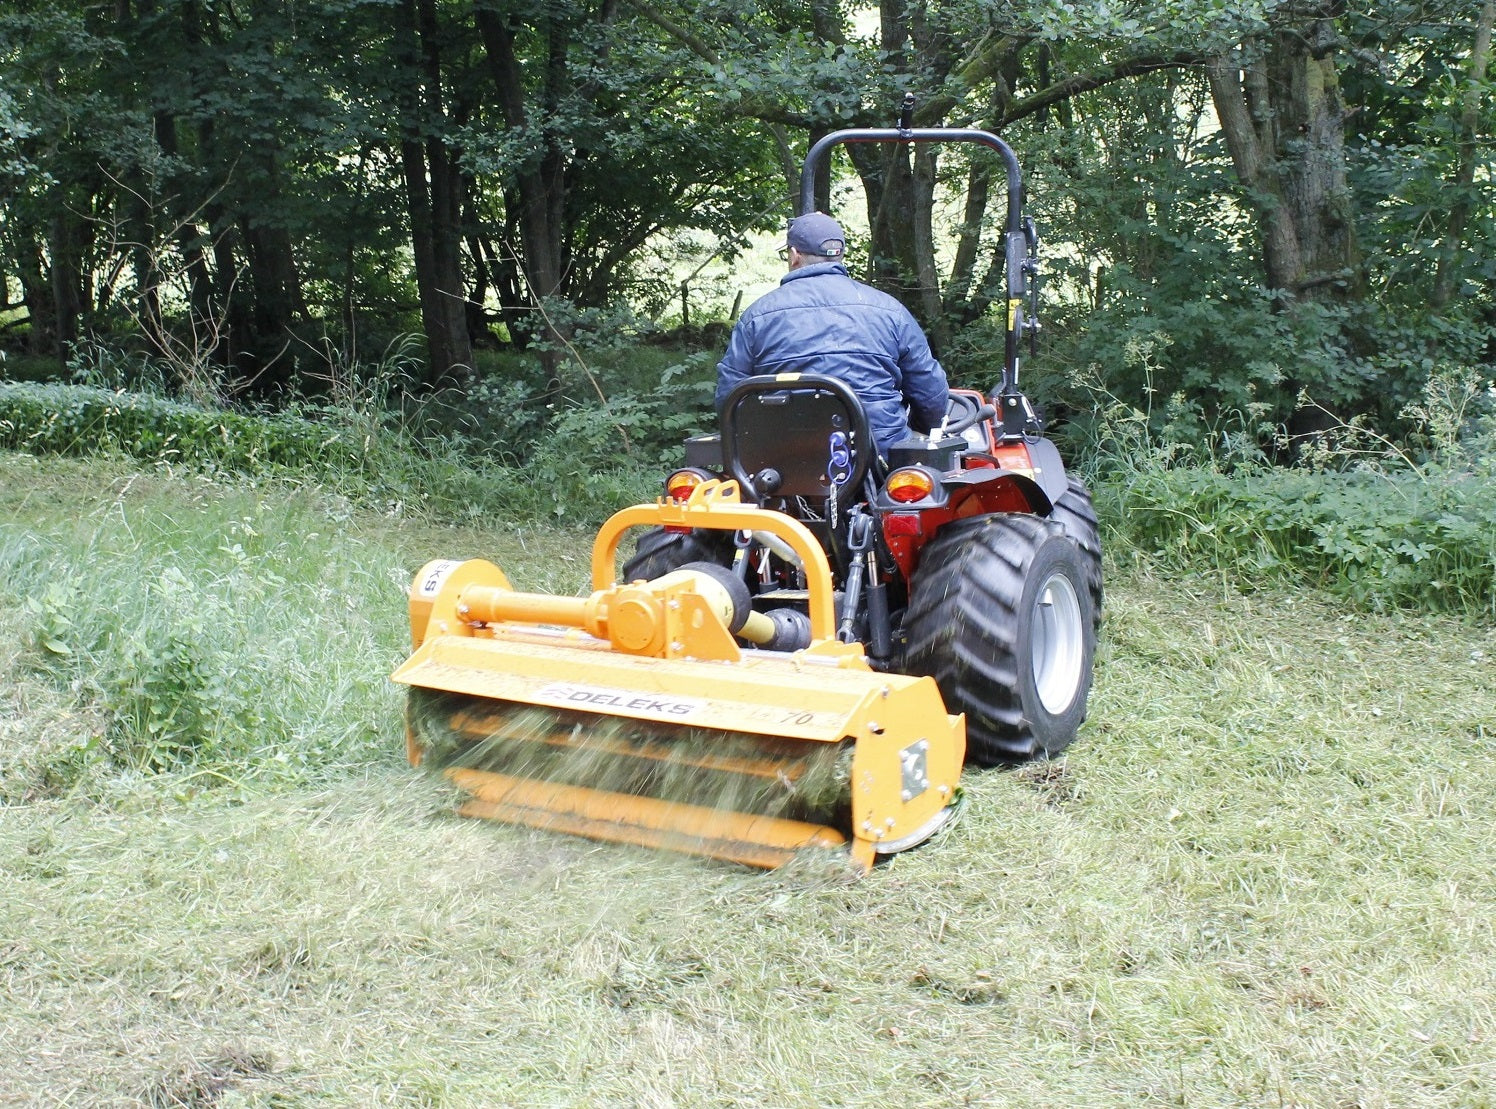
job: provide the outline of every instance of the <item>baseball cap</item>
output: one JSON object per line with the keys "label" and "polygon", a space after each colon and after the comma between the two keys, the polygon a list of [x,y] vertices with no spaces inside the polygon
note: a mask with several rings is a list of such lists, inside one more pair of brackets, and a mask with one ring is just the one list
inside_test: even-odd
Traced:
{"label": "baseball cap", "polygon": [[843,257],[845,249],[845,236],[841,227],[831,216],[813,211],[790,220],[787,236],[787,245],[801,253],[836,258]]}

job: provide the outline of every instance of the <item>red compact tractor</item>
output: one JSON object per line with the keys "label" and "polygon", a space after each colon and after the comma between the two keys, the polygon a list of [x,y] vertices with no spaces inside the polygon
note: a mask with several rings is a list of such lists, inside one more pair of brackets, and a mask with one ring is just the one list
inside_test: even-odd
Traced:
{"label": "red compact tractor", "polygon": [[[886,672],[934,677],[950,712],[966,714],[967,761],[987,766],[1057,754],[1071,742],[1084,718],[1102,597],[1099,532],[1088,492],[1067,470],[1018,382],[1020,352],[1037,334],[1037,238],[1032,221],[1021,216],[1021,174],[1014,153],[998,136],[976,130],[902,128],[839,130],[816,143],[804,161],[802,211],[812,211],[814,172],[834,145],[857,142],[971,142],[996,150],[1007,169],[1006,265],[1008,326],[1002,371],[992,393],[953,389],[944,426],[912,434],[879,459],[857,397],[837,378],[807,374],[748,378],[725,400],[719,432],[686,443],[686,465],[666,478],[666,497],[683,502],[702,482],[730,478],[752,502],[805,523],[822,543],[832,567],[839,639],[862,643],[873,666]],[[797,650],[809,641],[804,570],[789,553],[748,533],[665,527],[643,535],[623,577],[652,579],[692,562],[728,565],[748,587],[752,604],[781,628],[770,648]]]}

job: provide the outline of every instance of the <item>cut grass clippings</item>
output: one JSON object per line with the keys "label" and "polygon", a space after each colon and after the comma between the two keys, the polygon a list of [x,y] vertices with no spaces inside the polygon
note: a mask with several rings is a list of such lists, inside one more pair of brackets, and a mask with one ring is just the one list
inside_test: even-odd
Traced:
{"label": "cut grass clippings", "polygon": [[[27,589],[6,577],[6,695],[0,702],[0,904],[0,1103],[29,1105],[892,1105],[1450,1106],[1496,1101],[1496,895],[1491,890],[1496,631],[1448,617],[1348,614],[1322,596],[1268,589],[1244,595],[1215,579],[1153,573],[1145,562],[1113,575],[1089,723],[1064,761],[967,776],[964,819],[934,841],[854,881],[836,864],[810,857],[772,873],[455,818],[442,785],[404,767],[399,695],[383,679],[407,644],[402,575],[437,555],[491,554],[520,587],[573,591],[586,569],[577,535],[449,532],[435,524],[345,512],[308,491],[232,488],[5,457],[3,544],[34,543]],[[106,728],[111,707],[78,672],[43,669],[20,598],[71,572],[95,590],[66,613],[80,629],[146,629],[128,584],[152,582],[169,563],[196,584],[244,666],[234,669],[292,748],[293,773],[244,768],[237,788],[97,762],[66,786],[21,790],[39,769],[28,747]],[[226,556],[230,524],[247,516],[268,547]],[[106,669],[122,661],[104,635],[78,642]],[[256,603],[214,607],[219,590]]]}

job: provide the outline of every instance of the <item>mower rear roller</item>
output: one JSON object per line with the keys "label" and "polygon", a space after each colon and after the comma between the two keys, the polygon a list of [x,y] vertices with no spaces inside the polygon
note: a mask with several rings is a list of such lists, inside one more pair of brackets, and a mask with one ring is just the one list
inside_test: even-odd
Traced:
{"label": "mower rear roller", "polygon": [[850,840],[852,744],[820,744],[537,706],[498,703],[479,698],[414,688],[408,694],[407,722],[425,767],[441,772],[469,797],[460,813],[589,837],[672,849],[761,866],[778,866],[800,849],[842,847]]}

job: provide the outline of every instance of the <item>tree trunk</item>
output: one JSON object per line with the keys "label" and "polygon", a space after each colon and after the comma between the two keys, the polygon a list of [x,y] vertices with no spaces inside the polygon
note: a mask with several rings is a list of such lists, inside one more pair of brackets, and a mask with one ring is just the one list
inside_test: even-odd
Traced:
{"label": "tree trunk", "polygon": [[870,235],[866,272],[870,283],[896,297],[919,318],[924,308],[920,285],[920,274],[924,268],[919,257],[920,237],[916,226],[921,223],[928,227],[928,210],[920,211],[920,200],[923,189],[917,178],[913,155],[909,148],[897,144],[849,144],[845,147],[859,175],[865,194]]}
{"label": "tree trunk", "polygon": [[65,361],[78,338],[80,323],[86,299],[81,291],[83,286],[80,216],[60,197],[52,219],[49,237],[50,275],[55,308],[56,340],[60,357]]}
{"label": "tree trunk", "polygon": [[247,307],[250,299],[247,293],[241,293],[242,268],[236,244],[237,235],[227,213],[221,204],[213,202],[204,210],[210,225],[215,231],[212,244],[215,277],[213,299],[215,310],[210,319],[194,322],[194,326],[203,329],[196,334],[204,337],[200,341],[211,344],[215,364],[232,365],[238,362],[245,340],[253,332],[253,322]]}
{"label": "tree trunk", "polygon": [[124,199],[123,206],[128,215],[129,238],[133,241],[130,251],[135,287],[134,303],[129,310],[154,355],[164,361],[170,361],[171,345],[166,334],[160,296],[162,281],[158,256],[154,248],[155,229],[147,206],[138,195],[132,194]]}
{"label": "tree trunk", "polygon": [[[1001,238],[995,248],[987,250],[987,265],[979,278],[977,268],[983,254],[982,233],[991,200],[994,183],[1001,181],[1002,197],[1006,199],[1006,183],[1001,163],[992,152],[976,150],[969,163],[965,187],[962,223],[957,230],[957,247],[942,299],[942,313],[952,334],[978,320],[992,305],[1005,269],[1005,256]],[[1019,59],[1015,51],[1004,57],[998,66],[1005,78],[993,83],[988,113],[992,120],[1002,120],[1013,102],[1009,91],[1017,79]],[[1049,84],[1049,50],[1047,46],[1041,50],[1039,76],[1041,88]],[[1063,101],[1055,108],[1063,129],[1072,126],[1069,101]],[[1001,219],[999,226],[1005,229],[1005,219]],[[999,129],[994,123],[987,129]]]}
{"label": "tree trunk", "polygon": [[[51,302],[40,318],[46,318],[45,353],[52,354],[65,363],[72,345],[76,342],[83,303],[80,298],[81,274],[81,253],[78,244],[80,238],[76,225],[81,218],[74,209],[68,182],[55,182],[48,189],[47,216],[45,227],[45,284],[36,281],[28,294],[33,298],[33,321],[37,320],[36,302],[45,296]],[[50,68],[41,80],[49,95],[57,96],[61,75],[55,68]]]}
{"label": "tree trunk", "polygon": [[481,219],[477,206],[479,184],[471,174],[463,173],[462,178],[462,224],[467,255],[472,275],[471,291],[465,303],[468,334],[475,345],[491,346],[493,341],[484,307],[490,291],[496,291],[492,272],[491,261],[484,238],[479,231]]}
{"label": "tree trunk", "polygon": [[295,317],[304,311],[290,237],[283,227],[257,226],[247,219],[241,222],[241,235],[246,245],[247,266],[252,305],[253,333],[253,364],[240,368],[248,373],[247,388],[255,397],[283,401],[294,386],[292,375],[293,363],[284,357],[287,346],[293,341]]}
{"label": "tree trunk", "polygon": [[61,351],[58,343],[54,296],[40,243],[32,242],[16,252],[17,270],[22,289],[22,302],[26,309],[29,322],[28,339],[28,353],[37,356],[51,356],[61,361]]}
{"label": "tree trunk", "polygon": [[943,300],[943,313],[954,329],[969,324],[981,315],[991,300],[978,289],[974,291],[975,271],[981,251],[981,231],[990,195],[990,172],[983,159],[973,159],[968,169],[962,222],[957,228],[957,246]]}
{"label": "tree trunk", "polygon": [[1267,284],[1283,306],[1296,301],[1351,301],[1363,295],[1365,283],[1363,262],[1357,244],[1344,153],[1344,106],[1340,95],[1336,57],[1342,43],[1334,17],[1337,6],[1330,0],[1299,0],[1279,10],[1285,17],[1269,32],[1261,48],[1248,47],[1211,61],[1208,68],[1212,97],[1236,171],[1257,214]]}
{"label": "tree trunk", "polygon": [[[1278,311],[1309,322],[1327,349],[1336,344],[1355,350],[1358,340],[1335,315],[1307,315],[1312,306],[1349,306],[1365,297],[1365,270],[1357,242],[1344,153],[1344,108],[1338,84],[1337,52],[1343,45],[1336,22],[1338,0],[1289,0],[1261,44],[1213,60],[1206,66],[1212,97],[1237,174],[1256,213],[1267,285]],[[1338,411],[1336,395],[1343,391],[1334,379],[1308,380],[1290,367],[1280,388],[1289,397],[1309,390],[1317,403],[1295,409],[1288,426],[1293,441],[1313,439],[1348,414]]]}
{"label": "tree trunk", "polygon": [[1461,113],[1455,129],[1458,147],[1452,203],[1448,213],[1430,304],[1436,310],[1446,307],[1453,298],[1458,282],[1457,274],[1460,257],[1460,243],[1474,208],[1474,187],[1480,102],[1490,56],[1493,26],[1496,21],[1496,0],[1485,0],[1477,24],[1467,83],[1462,99]]}
{"label": "tree trunk", "polygon": [[[208,320],[213,311],[212,280],[197,212],[181,212],[174,215],[175,224],[173,229],[188,277],[189,304],[194,320]],[[179,149],[176,118],[170,113],[162,111],[154,115],[154,131],[158,146],[170,164],[179,158]]]}
{"label": "tree trunk", "polygon": [[455,158],[445,144],[437,18],[434,0],[404,0],[398,8],[404,115],[407,121],[400,146],[421,311],[428,347],[428,385],[451,385],[472,363],[472,348],[466,320],[466,298],[461,271],[460,180]]}
{"label": "tree trunk", "polygon": [[918,306],[915,310],[915,316],[923,321],[932,345],[937,352],[944,350],[950,337],[948,322],[942,310],[941,281],[936,261],[933,217],[937,154],[929,145],[915,146],[912,172],[912,209],[908,214],[912,226],[915,287],[912,293]]}
{"label": "tree trunk", "polygon": [[504,222],[496,243],[484,238],[484,248],[499,303],[499,318],[505,329],[510,343],[522,347],[531,315],[528,290],[517,253],[511,245],[520,238],[518,214],[521,207],[516,191],[511,187],[505,189],[503,209]]}
{"label": "tree trunk", "polygon": [[[552,388],[558,387],[562,357],[560,347],[570,340],[570,326],[549,312],[547,302],[562,295],[565,191],[565,156],[548,132],[541,140],[541,153],[528,159],[515,173],[520,237],[521,264],[533,305],[542,318],[534,329],[546,340],[540,354]],[[475,10],[475,20],[484,48],[485,63],[496,90],[507,128],[520,133],[530,125],[524,78],[515,50],[514,30],[495,9],[480,3]],[[558,66],[565,66],[565,36],[553,25],[548,34],[547,85],[557,95]]]}

